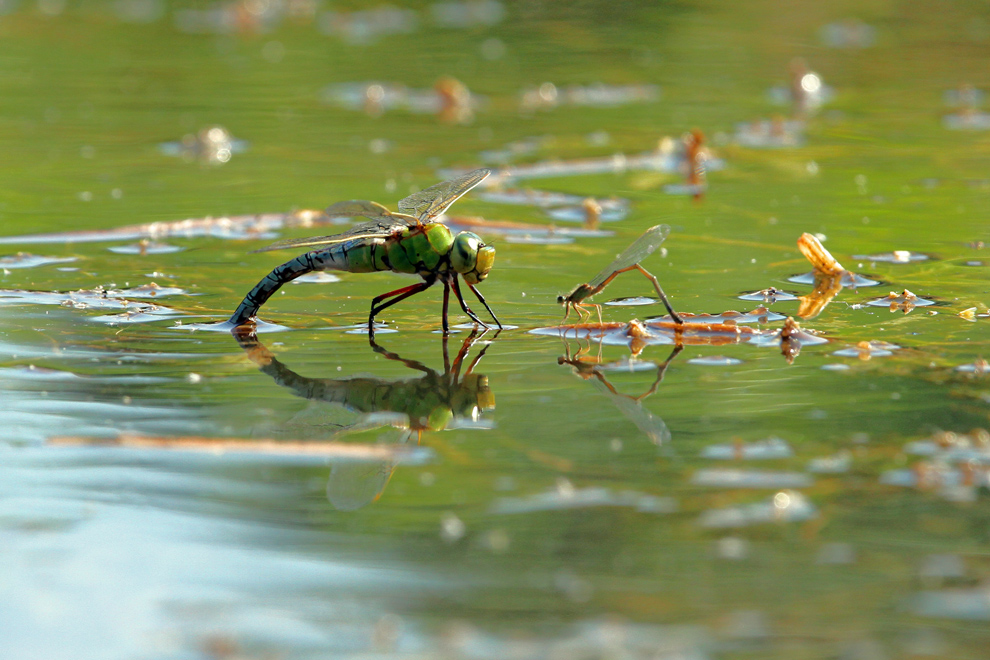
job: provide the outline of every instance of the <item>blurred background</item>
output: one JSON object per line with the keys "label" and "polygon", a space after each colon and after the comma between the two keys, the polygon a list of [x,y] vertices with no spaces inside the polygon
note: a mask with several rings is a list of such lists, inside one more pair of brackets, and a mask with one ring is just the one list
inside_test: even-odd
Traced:
{"label": "blurred background", "polygon": [[[6,658],[844,658],[983,658],[990,638],[990,539],[987,305],[990,8],[983,2],[588,2],[239,0],[0,0],[0,637]],[[372,297],[410,282],[396,275],[335,273],[286,285],[262,310],[266,333],[238,340],[205,324],[226,319],[249,289],[291,253],[248,254],[274,240],[344,231],[318,211],[339,200],[370,199],[395,209],[399,198],[479,166],[494,174],[451,208],[450,227],[472,229],[497,248],[496,268],[480,287],[507,330],[440,337],[440,291],[429,291],[389,309],[375,344],[362,329]],[[590,279],[649,226],[673,227],[663,247],[645,260],[680,313],[720,315],[745,328],[691,341],[677,353],[668,334],[630,342],[628,321],[662,315],[649,283],[633,271],[596,298],[618,330],[603,337],[560,336],[557,296]],[[814,289],[796,240],[813,233],[858,280]],[[814,334],[781,347],[780,328],[789,315]]]}

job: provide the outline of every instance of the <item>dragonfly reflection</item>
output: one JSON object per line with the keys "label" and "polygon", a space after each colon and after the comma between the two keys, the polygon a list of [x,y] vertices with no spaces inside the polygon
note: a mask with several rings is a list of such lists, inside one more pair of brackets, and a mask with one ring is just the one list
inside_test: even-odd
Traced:
{"label": "dragonfly reflection", "polygon": [[[442,374],[418,361],[404,358],[382,347],[372,337],[368,340],[374,352],[424,374],[418,378],[390,379],[365,376],[338,378],[312,378],[301,375],[278,360],[252,332],[233,333],[235,337],[250,359],[279,385],[308,400],[335,404],[357,414],[356,422],[336,426],[327,433],[334,435],[351,433],[390,426],[401,430],[400,443],[420,442],[424,431],[440,431],[448,428],[478,426],[483,414],[494,409],[494,398],[489,388],[487,376],[473,372],[490,344],[486,345],[468,362],[469,351],[486,333],[471,331],[452,362],[449,357],[447,336],[442,339],[444,368]],[[327,498],[337,510],[356,510],[377,499],[384,490],[397,464],[391,459],[368,462],[335,462],[327,486]]]}

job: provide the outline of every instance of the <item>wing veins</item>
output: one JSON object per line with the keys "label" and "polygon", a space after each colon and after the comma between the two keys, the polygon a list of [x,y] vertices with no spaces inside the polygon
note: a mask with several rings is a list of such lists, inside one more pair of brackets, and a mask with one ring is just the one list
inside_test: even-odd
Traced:
{"label": "wing veins", "polygon": [[618,256],[589,283],[590,288],[597,288],[615,272],[626,269],[639,263],[657,249],[664,241],[669,233],[670,229],[669,225],[661,224],[648,229]]}
{"label": "wing veins", "polygon": [[398,206],[399,210],[418,217],[421,222],[440,215],[461,197],[488,177],[492,170],[485,168],[480,168],[459,177],[436,184],[409,196],[399,201]]}

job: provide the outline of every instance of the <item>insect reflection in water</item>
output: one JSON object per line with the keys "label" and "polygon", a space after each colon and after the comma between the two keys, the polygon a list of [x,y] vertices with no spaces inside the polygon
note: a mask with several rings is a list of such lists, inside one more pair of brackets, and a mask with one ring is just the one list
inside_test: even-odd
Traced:
{"label": "insect reflection in water", "polygon": [[[301,375],[285,365],[251,332],[235,332],[234,336],[249,358],[279,385],[308,400],[335,404],[357,415],[357,420],[347,424],[332,425],[324,432],[334,436],[390,426],[400,430],[399,443],[420,442],[424,431],[439,431],[455,428],[486,428],[482,415],[493,410],[495,405],[487,376],[473,372],[491,344],[487,342],[469,362],[469,352],[486,333],[473,331],[465,339],[454,359],[450,361],[446,335],[442,338],[443,368],[441,373],[416,360],[405,359],[379,345],[373,338],[368,338],[372,349],[389,360],[396,361],[424,375],[410,379],[390,379],[365,376],[338,378],[312,378]],[[335,462],[327,486],[327,498],[337,510],[356,510],[377,499],[384,490],[396,466],[393,460],[379,460],[368,462]],[[327,428],[326,422],[320,421],[320,431]]]}
{"label": "insect reflection in water", "polygon": [[[671,436],[670,431],[662,419],[642,406],[642,401],[654,394],[663,380],[668,366],[683,349],[683,345],[676,345],[666,359],[660,364],[638,360],[634,357],[606,364],[602,360],[600,341],[597,356],[590,356],[590,342],[586,347],[578,349],[572,357],[569,344],[565,341],[565,354],[557,359],[558,364],[571,366],[574,374],[583,379],[589,381],[617,407],[622,414],[626,417],[658,447],[670,442]],[[656,368],[656,376],[650,387],[642,394],[634,396],[619,392],[606,376],[605,372],[628,372]]]}

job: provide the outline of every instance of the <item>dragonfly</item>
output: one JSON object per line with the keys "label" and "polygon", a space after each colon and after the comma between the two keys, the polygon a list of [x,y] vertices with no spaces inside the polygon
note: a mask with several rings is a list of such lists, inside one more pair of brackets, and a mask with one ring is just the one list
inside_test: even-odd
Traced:
{"label": "dragonfly", "polygon": [[389,307],[429,288],[439,281],[444,285],[442,316],[442,327],[445,334],[449,332],[448,317],[449,294],[453,291],[462,310],[475,322],[486,328],[490,328],[465,303],[458,282],[458,275],[484,306],[500,330],[501,324],[476,286],[487,277],[494,263],[495,249],[472,232],[463,231],[454,236],[446,226],[436,221],[453,203],[489,176],[490,170],[483,167],[453,179],[436,184],[405,198],[398,203],[399,212],[393,212],[377,202],[362,200],[341,201],[325,210],[329,217],[361,216],[370,220],[337,235],[283,240],[253,252],[309,247],[315,248],[275,268],[248,293],[228,321],[236,327],[252,323],[262,305],[283,285],[306,273],[325,270],[338,270],[358,273],[388,271],[419,275],[423,281],[373,297],[368,323],[369,335],[374,336],[376,315]]}
{"label": "dragonfly", "polygon": [[558,302],[565,307],[564,321],[566,320],[572,307],[583,319],[583,311],[590,318],[591,313],[585,309],[589,306],[596,308],[601,321],[601,305],[583,302],[604,289],[618,274],[637,269],[652,282],[657,293],[674,321],[679,324],[684,323],[679,315],[674,311],[661,287],[657,278],[640,265],[640,262],[656,250],[668,236],[670,229],[669,225],[661,224],[648,229],[592,280],[575,288],[568,296],[558,296]]}

